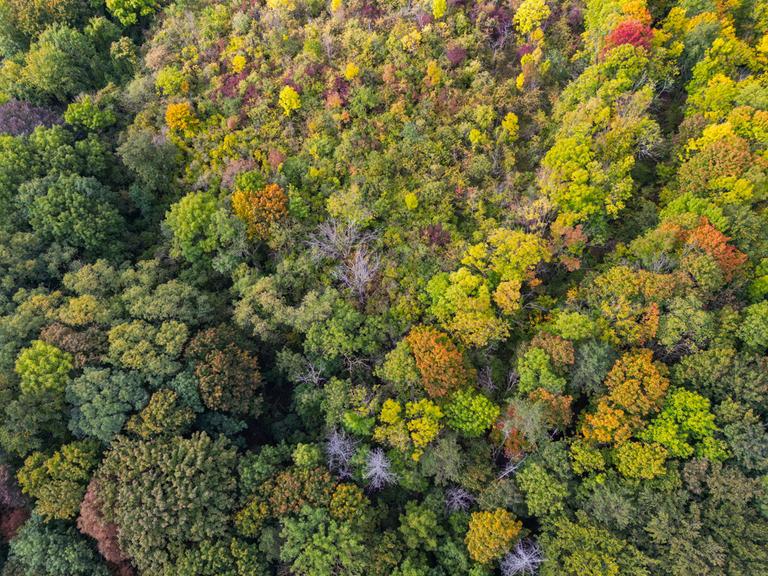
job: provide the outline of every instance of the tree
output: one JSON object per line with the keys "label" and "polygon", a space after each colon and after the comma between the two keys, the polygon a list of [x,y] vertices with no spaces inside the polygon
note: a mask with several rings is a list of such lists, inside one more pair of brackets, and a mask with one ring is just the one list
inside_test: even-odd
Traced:
{"label": "tree", "polygon": [[543,467],[535,462],[526,465],[516,474],[516,482],[525,495],[525,501],[530,515],[543,517],[551,516],[563,511],[565,498],[569,495],[567,485],[553,476]]}
{"label": "tree", "polygon": [[445,408],[446,422],[448,426],[469,437],[481,436],[488,431],[500,414],[500,408],[485,396],[466,389],[454,392]]}
{"label": "tree", "polygon": [[424,449],[436,438],[440,430],[440,422],[444,416],[443,410],[428,399],[422,399],[416,402],[407,402],[404,409],[400,403],[391,399],[387,399],[382,406],[379,418],[380,423],[374,431],[374,439],[380,442],[385,442],[405,453],[409,453],[413,461],[418,461],[424,453]]}
{"label": "tree", "polygon": [[518,30],[522,34],[528,34],[540,25],[550,14],[550,9],[545,0],[524,0],[516,12],[514,18],[514,22]]}
{"label": "tree", "polygon": [[118,526],[106,521],[101,511],[103,504],[100,499],[99,494],[98,483],[92,480],[89,484],[80,507],[80,511],[77,521],[77,526],[80,531],[96,540],[99,553],[109,562],[116,564],[127,563],[127,558],[121,549],[118,542]]}
{"label": "tree", "polygon": [[406,546],[410,549],[432,551],[437,549],[438,543],[443,531],[438,522],[438,517],[427,501],[419,505],[411,501],[406,503],[405,513],[400,515],[400,523],[399,530]]}
{"label": "tree", "polygon": [[545,389],[551,392],[563,392],[566,384],[566,379],[555,372],[550,362],[551,358],[542,348],[534,347],[525,352],[518,360],[518,373],[520,377],[518,386],[518,390],[523,394],[529,393],[536,389],[541,388]]}
{"label": "tree", "polygon": [[189,343],[186,350],[186,355],[193,360],[201,398],[210,409],[240,414],[257,415],[262,400],[258,394],[261,383],[258,360],[253,354],[237,345],[234,332],[223,326],[205,330],[197,334]]}
{"label": "tree", "polygon": [[47,520],[54,519],[73,519],[77,514],[92,472],[98,462],[98,455],[95,443],[87,441],[65,444],[50,457],[38,451],[26,458],[24,465],[18,473],[19,482],[24,492],[36,499],[35,512]]}
{"label": "tree", "polygon": [[749,348],[757,350],[765,350],[768,346],[768,301],[764,301],[748,306],[745,310],[744,319],[738,330],[738,334],[740,338]]}
{"label": "tree", "polygon": [[432,302],[430,310],[448,332],[464,344],[469,346],[482,347],[492,341],[504,339],[510,333],[507,324],[497,316],[493,307],[492,291],[482,276],[472,273],[468,268],[463,267],[449,274],[437,274],[428,283],[427,290]]}
{"label": "tree", "polygon": [[28,102],[15,100],[10,100],[0,105],[0,133],[15,136],[27,136],[38,126],[49,127],[60,122],[59,116],[52,110],[45,107],[36,106]]}
{"label": "tree", "polygon": [[21,391],[26,394],[33,395],[43,392],[52,392],[58,395],[63,395],[70,377],[70,373],[73,367],[73,359],[71,355],[51,345],[36,339],[31,345],[20,353],[15,364],[15,371],[19,375]]}
{"label": "tree", "polygon": [[717,429],[714,415],[710,410],[710,403],[708,399],[696,393],[683,389],[676,389],[669,394],[662,410],[658,417],[654,419],[642,435],[643,439],[657,443],[666,448],[672,456],[686,458],[692,456],[695,450],[701,456],[707,457],[712,460],[720,460],[725,458],[726,454],[720,442],[716,441],[713,436]]}
{"label": "tree", "polygon": [[178,202],[173,205],[167,214],[165,222],[173,235],[173,255],[181,256],[193,263],[200,262],[206,256],[212,253],[218,246],[217,228],[215,215],[217,203],[215,198],[211,193],[201,192],[194,192],[186,195]]}
{"label": "tree", "polygon": [[281,533],[284,543],[280,551],[280,559],[289,564],[293,573],[303,576],[330,576],[341,573],[360,576],[370,572],[369,557],[369,549],[365,543],[363,535],[355,531],[350,524],[329,519],[325,510],[314,508],[305,508],[299,516],[285,519]]}
{"label": "tree", "polygon": [[9,401],[5,407],[3,417],[0,421],[0,443],[5,451],[23,458],[37,450],[45,450],[52,446],[59,446],[68,439],[66,414],[62,409],[62,397],[60,393],[54,391],[42,390],[31,395],[27,394],[21,394]]}
{"label": "tree", "polygon": [[540,547],[534,542],[527,540],[519,540],[512,551],[505,555],[500,563],[501,572],[503,576],[532,575],[536,573],[540,565],[544,560]]}
{"label": "tree", "polygon": [[666,378],[667,368],[662,364],[652,362],[652,351],[644,348],[626,353],[618,359],[606,377],[605,384],[609,393],[599,401],[595,413],[585,415],[582,431],[585,438],[601,442],[612,442],[619,444],[629,439],[631,435],[642,427],[645,417],[659,411],[670,381]]}
{"label": "tree", "polygon": [[649,480],[666,473],[665,463],[667,456],[667,451],[662,445],[634,442],[630,441],[619,446],[614,453],[617,470],[624,476],[628,478],[637,478]]}
{"label": "tree", "polygon": [[192,437],[134,441],[119,437],[113,444],[96,473],[104,518],[119,526],[119,543],[122,550],[131,557],[141,571],[159,571],[173,563],[188,546],[225,535],[234,504],[236,451],[223,437],[213,440],[204,433],[194,433]]}
{"label": "tree", "polygon": [[136,24],[140,18],[152,15],[162,6],[158,0],[107,0],[106,5],[108,10],[125,26]]}
{"label": "tree", "polygon": [[424,326],[414,327],[405,339],[411,350],[421,377],[424,388],[431,397],[441,397],[465,385],[470,384],[475,377],[475,372],[465,357],[448,336],[441,332],[432,328]]}
{"label": "tree", "polygon": [[630,44],[636,47],[640,47],[649,50],[652,38],[652,31],[649,25],[633,18],[630,18],[619,23],[605,38],[605,50],[606,52],[617,46],[625,44]]}
{"label": "tree", "polygon": [[472,559],[482,564],[486,564],[502,556],[510,547],[522,528],[522,523],[516,520],[510,512],[502,509],[498,509],[491,511],[473,512],[470,518],[469,525],[465,540],[469,553]]}
{"label": "tree", "polygon": [[112,204],[112,192],[93,178],[70,174],[51,177],[25,184],[21,192],[29,197],[30,203],[28,209],[30,226],[40,235],[49,239],[66,243],[89,254],[110,254],[115,252],[115,243],[119,240],[123,226],[123,220]]}
{"label": "tree", "polygon": [[10,560],[19,564],[24,570],[23,574],[34,574],[44,576],[108,576],[109,570],[88,543],[73,527],[56,522],[46,523],[38,516],[34,515],[24,525],[10,544]]}
{"label": "tree", "polygon": [[106,444],[121,431],[126,420],[131,412],[140,410],[147,402],[148,396],[137,373],[89,367],[66,388],[66,399],[73,407],[69,425],[73,433],[80,436],[91,436]]}
{"label": "tree", "polygon": [[133,416],[127,421],[126,429],[141,438],[146,439],[157,437],[167,437],[183,433],[195,419],[195,415],[192,409],[184,405],[175,391],[167,389],[162,389],[152,394],[146,406],[137,414]]}
{"label": "tree", "polygon": [[563,518],[552,525],[551,529],[545,532],[539,541],[547,561],[541,565],[540,572],[543,576],[616,576],[620,575],[639,576],[648,576],[650,560],[632,545],[589,523],[583,518],[578,518],[576,522]]}
{"label": "tree", "polygon": [[153,325],[141,320],[136,320],[114,325],[108,333],[109,345],[109,359],[114,365],[139,371],[147,375],[169,376],[179,371],[181,367],[179,360],[188,336],[188,329],[186,325],[174,320],[163,322],[158,326]]}
{"label": "tree", "polygon": [[299,95],[293,87],[286,85],[280,90],[278,103],[283,110],[283,114],[286,116],[290,116],[295,111],[301,109],[301,101]]}
{"label": "tree", "polygon": [[282,188],[277,184],[273,183],[265,186],[259,190],[251,189],[246,179],[239,178],[237,188],[232,196],[232,209],[235,215],[246,224],[248,236],[252,238],[267,239],[271,226],[279,221],[287,215],[287,207],[288,199]]}

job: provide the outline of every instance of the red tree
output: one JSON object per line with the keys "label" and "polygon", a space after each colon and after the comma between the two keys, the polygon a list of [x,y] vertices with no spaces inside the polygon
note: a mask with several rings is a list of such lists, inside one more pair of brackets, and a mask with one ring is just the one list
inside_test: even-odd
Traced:
{"label": "red tree", "polygon": [[653,33],[651,27],[635,19],[629,19],[621,22],[606,36],[604,53],[618,46],[626,44],[631,44],[634,46],[649,49]]}

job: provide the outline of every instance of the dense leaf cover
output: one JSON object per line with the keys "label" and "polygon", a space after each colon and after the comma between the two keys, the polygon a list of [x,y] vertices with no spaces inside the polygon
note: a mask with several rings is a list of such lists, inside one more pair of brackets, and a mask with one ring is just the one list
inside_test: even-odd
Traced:
{"label": "dense leaf cover", "polygon": [[0,576],[516,576],[766,576],[768,564],[768,2],[754,0],[0,0]]}

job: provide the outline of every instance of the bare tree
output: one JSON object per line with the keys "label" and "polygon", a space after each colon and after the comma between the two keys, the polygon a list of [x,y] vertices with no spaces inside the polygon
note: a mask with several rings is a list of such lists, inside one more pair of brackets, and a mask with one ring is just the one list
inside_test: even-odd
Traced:
{"label": "bare tree", "polygon": [[474,496],[470,492],[463,488],[459,487],[451,487],[446,490],[445,495],[445,505],[449,512],[466,512],[475,500]]}
{"label": "bare tree", "polygon": [[349,469],[351,461],[356,451],[356,442],[342,431],[334,430],[329,435],[325,445],[327,458],[328,468],[333,472],[342,477],[349,477],[351,474]]}
{"label": "bare tree", "polygon": [[357,245],[369,242],[373,238],[373,234],[361,232],[355,224],[344,224],[332,219],[321,224],[308,242],[315,258],[320,259],[327,258],[333,260],[345,260],[350,256]]}
{"label": "bare tree", "polygon": [[294,378],[300,383],[312,385],[319,388],[325,380],[321,372],[313,362],[307,362],[306,370]]}
{"label": "bare tree", "polygon": [[369,487],[373,490],[379,490],[395,483],[398,477],[391,471],[391,464],[381,447],[370,451],[367,457],[363,478],[369,481]]}
{"label": "bare tree", "polygon": [[530,540],[520,540],[516,545],[514,549],[503,557],[500,563],[501,572],[503,576],[532,575],[536,573],[539,566],[544,560],[540,547],[534,542]]}
{"label": "bare tree", "polygon": [[378,256],[370,255],[366,244],[361,244],[353,253],[350,257],[346,258],[334,272],[334,276],[343,285],[352,291],[357,297],[361,305],[365,303],[369,287],[376,276],[380,267],[380,260]]}
{"label": "bare tree", "polygon": [[515,474],[520,467],[523,463],[527,457],[524,457],[520,460],[511,460],[507,463],[498,477],[500,479]]}

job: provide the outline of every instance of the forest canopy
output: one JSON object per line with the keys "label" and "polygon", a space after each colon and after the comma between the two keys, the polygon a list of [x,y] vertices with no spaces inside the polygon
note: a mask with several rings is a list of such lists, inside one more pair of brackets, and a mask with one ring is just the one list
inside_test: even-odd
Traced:
{"label": "forest canopy", "polygon": [[0,576],[765,576],[768,572],[768,2],[752,0],[0,0]]}

